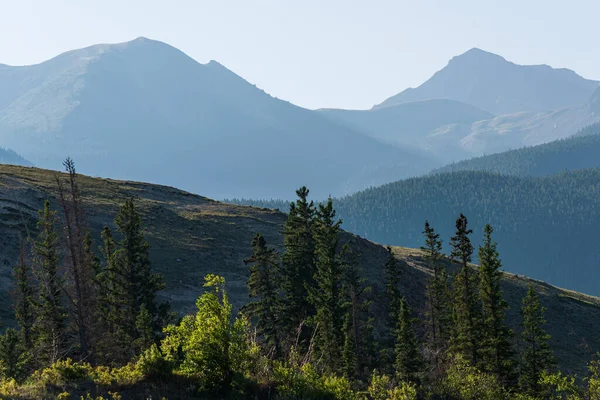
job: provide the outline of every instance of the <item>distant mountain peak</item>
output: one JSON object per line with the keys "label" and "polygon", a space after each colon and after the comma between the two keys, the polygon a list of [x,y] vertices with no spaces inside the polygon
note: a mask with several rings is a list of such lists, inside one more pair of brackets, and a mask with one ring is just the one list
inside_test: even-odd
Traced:
{"label": "distant mountain peak", "polygon": [[586,79],[567,69],[556,69],[546,65],[519,65],[506,59],[499,55],[477,48],[473,48],[452,58],[445,67],[437,72],[428,80],[416,88],[407,89],[387,99],[374,108],[428,99],[449,99],[469,104],[496,115],[511,114],[525,111],[530,112],[542,112],[567,108],[586,104],[597,87],[599,82]]}
{"label": "distant mountain peak", "polygon": [[450,63],[460,61],[466,60],[470,61],[475,60],[492,60],[500,62],[509,62],[505,58],[501,56],[494,53],[489,52],[476,47],[474,47],[461,54],[454,57],[450,60]]}

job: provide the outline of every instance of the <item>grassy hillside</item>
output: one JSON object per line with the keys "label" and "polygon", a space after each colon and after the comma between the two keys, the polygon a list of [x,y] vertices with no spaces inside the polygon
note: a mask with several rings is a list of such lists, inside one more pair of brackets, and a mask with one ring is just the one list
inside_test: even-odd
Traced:
{"label": "grassy hillside", "polygon": [[[281,241],[281,226],[285,219],[285,214],[272,210],[226,204],[164,186],[92,178],[81,176],[80,182],[89,224],[96,235],[105,224],[111,224],[120,202],[128,196],[136,196],[143,215],[147,238],[151,246],[151,257],[154,268],[165,275],[167,288],[162,296],[171,301],[176,310],[183,313],[192,311],[195,299],[202,291],[203,276],[208,273],[219,273],[227,279],[229,293],[236,309],[246,302],[247,294],[245,286],[248,270],[241,260],[250,254],[250,241],[256,232],[262,232],[270,243],[277,244]],[[529,282],[541,293],[543,303],[549,310],[547,314],[548,326],[562,368],[583,373],[586,362],[593,352],[600,350],[600,339],[593,328],[600,325],[600,299],[560,289],[522,277],[506,274],[504,289],[511,306],[509,324],[518,330],[518,313],[521,299]],[[55,196],[54,172],[39,169],[9,166],[0,166],[0,231],[1,235],[0,290],[7,299],[11,283],[11,267],[16,261],[19,235],[35,234],[36,211],[46,198]],[[393,250],[403,265],[402,289],[417,312],[423,313],[424,291],[429,271],[425,266],[419,251],[398,247]],[[373,295],[376,300],[381,292],[382,270],[386,255],[384,247],[353,235],[345,234],[341,242],[351,242],[354,251],[359,254],[363,271],[373,285]],[[6,326],[11,324],[10,302],[3,302],[1,311]]]}
{"label": "grassy hillside", "polygon": [[466,160],[451,164],[433,171],[435,173],[463,171],[471,170],[476,171],[487,171],[520,176],[545,176],[565,171],[571,170],[600,167],[600,126],[600,122],[583,129],[573,137],[556,141],[541,145],[514,150]]}

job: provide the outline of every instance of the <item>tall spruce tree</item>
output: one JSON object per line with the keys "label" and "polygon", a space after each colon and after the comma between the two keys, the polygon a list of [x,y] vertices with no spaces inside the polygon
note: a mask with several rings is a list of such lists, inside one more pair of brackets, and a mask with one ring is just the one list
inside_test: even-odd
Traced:
{"label": "tall spruce tree", "polygon": [[38,239],[34,242],[35,258],[35,273],[38,283],[38,298],[35,304],[35,313],[36,317],[33,327],[35,352],[38,365],[44,366],[55,362],[67,354],[68,342],[68,336],[66,330],[66,320],[67,314],[64,306],[63,293],[63,279],[59,271],[59,260],[58,235],[55,229],[56,221],[55,212],[50,210],[50,202],[46,201],[43,208],[39,213],[38,226],[40,230]]}
{"label": "tall spruce tree", "polygon": [[257,333],[264,341],[269,353],[277,359],[281,354],[281,339],[279,321],[280,321],[281,301],[279,290],[280,282],[278,263],[278,255],[274,249],[267,247],[266,239],[260,234],[256,234],[252,241],[252,256],[244,260],[244,264],[251,264],[249,277],[247,283],[249,294],[253,300],[244,307],[244,312],[256,321]]}
{"label": "tall spruce tree", "polygon": [[413,327],[413,320],[411,315],[412,311],[403,296],[400,301],[400,306],[398,310],[395,346],[395,360],[394,367],[396,376],[398,380],[419,383],[424,370],[424,363],[420,352],[418,340]]}
{"label": "tall spruce tree", "polygon": [[393,253],[392,249],[388,245],[387,250],[387,258],[384,267],[384,276],[385,296],[384,300],[385,312],[385,331],[382,342],[381,357],[382,369],[387,373],[393,373],[394,355],[394,345],[396,337],[396,331],[401,303],[403,297],[399,288],[401,276],[401,268]]}
{"label": "tall spruce tree", "polygon": [[534,396],[540,394],[540,378],[543,372],[547,370],[554,365],[554,357],[549,345],[550,335],[543,329],[546,322],[544,317],[545,309],[541,304],[540,299],[530,284],[527,294],[524,299],[521,311],[522,317],[522,338],[524,343],[522,351],[519,382],[520,386],[524,392]]}
{"label": "tall spruce tree", "polygon": [[139,353],[143,350],[139,344],[146,341],[137,340],[147,335],[146,327],[140,329],[140,320],[150,324],[154,339],[159,337],[168,314],[168,310],[164,304],[158,304],[156,300],[156,293],[164,288],[163,278],[160,274],[154,273],[151,269],[148,251],[149,246],[144,236],[141,217],[132,198],[128,198],[121,207],[120,211],[115,219],[115,223],[122,238],[117,246],[109,229],[104,231],[105,251],[106,264],[102,273],[102,290],[105,291],[104,299],[107,303],[104,312],[105,319],[104,323],[110,326],[109,331],[117,335],[113,338],[116,343],[129,342],[135,345],[122,349],[122,354],[131,356]]}
{"label": "tall spruce tree", "polygon": [[[366,279],[361,276],[356,257],[346,249],[346,256],[346,260],[343,279],[344,305],[346,312],[343,331],[345,336],[344,347],[344,358],[345,372],[349,375],[353,365],[354,377],[365,378],[364,374],[372,372],[375,362],[375,342],[373,336],[373,328],[374,320],[371,314],[372,301],[367,297],[372,288],[366,284]],[[353,353],[352,357],[346,354],[350,349],[350,344]]]}
{"label": "tall spruce tree", "polygon": [[314,275],[316,271],[315,262],[315,252],[314,227],[316,211],[313,201],[308,201],[309,190],[305,187],[301,187],[296,193],[298,197],[295,203],[291,203],[288,217],[285,223],[283,232],[282,279],[282,287],[284,295],[282,317],[283,328],[287,338],[288,345],[297,343],[304,350],[310,337],[309,330],[304,327],[308,318],[314,315],[315,311],[308,299],[308,288],[314,286]]}
{"label": "tall spruce tree", "polygon": [[454,304],[454,327],[451,342],[451,351],[460,354],[473,365],[477,366],[481,359],[480,350],[481,345],[480,341],[482,332],[481,327],[481,301],[479,297],[477,272],[469,264],[472,259],[473,249],[469,236],[473,232],[468,227],[468,220],[462,213],[456,221],[456,232],[450,242],[452,259],[462,267],[453,280]]}
{"label": "tall spruce tree", "polygon": [[356,341],[356,333],[354,325],[352,321],[353,318],[351,310],[348,310],[345,315],[343,324],[344,342],[342,354],[343,368],[343,375],[352,382],[357,378],[358,372],[357,348],[358,348]]}
{"label": "tall spruce tree", "polygon": [[478,255],[480,264],[479,269],[480,285],[479,289],[482,306],[483,340],[481,352],[481,368],[485,371],[495,374],[503,383],[510,383],[514,378],[514,369],[513,352],[511,344],[512,332],[505,323],[505,314],[509,304],[504,299],[500,284],[502,276],[501,267],[497,245],[492,238],[493,229],[488,223],[484,230],[484,240],[483,245],[479,247]]}
{"label": "tall spruce tree", "polygon": [[426,221],[423,233],[425,237],[425,246],[420,248],[424,252],[424,256],[432,273],[426,289],[426,303],[427,335],[433,366],[439,368],[451,336],[452,326],[451,295],[449,287],[447,271],[442,261],[442,241],[431,225]]}
{"label": "tall spruce tree", "polygon": [[32,350],[24,345],[21,335],[13,328],[8,328],[2,336],[0,336],[0,376],[4,379],[14,379],[20,382],[26,375],[31,355],[29,350]]}
{"label": "tall spruce tree", "polygon": [[25,243],[21,242],[19,261],[14,271],[15,285],[15,302],[14,306],[15,312],[15,318],[20,328],[21,339],[26,349],[31,349],[33,335],[32,331],[35,320],[34,311],[34,297],[35,293],[32,281],[31,269],[27,261],[27,253]]}
{"label": "tall spruce tree", "polygon": [[315,240],[316,272],[314,276],[315,284],[309,288],[309,301],[316,311],[313,321],[313,326],[316,331],[315,339],[316,359],[321,361],[325,370],[331,372],[338,372],[341,368],[341,354],[343,346],[343,322],[344,316],[342,278],[344,273],[344,266],[343,255],[338,254],[339,234],[341,220],[336,220],[331,198],[324,204],[320,204],[318,209],[315,230]]}
{"label": "tall spruce tree", "polygon": [[98,320],[99,329],[104,333],[99,337],[96,350],[98,358],[103,362],[117,365],[126,363],[131,355],[130,346],[133,340],[132,333],[121,323],[129,317],[125,314],[129,311],[122,300],[126,295],[127,282],[126,277],[120,274],[122,259],[122,253],[117,251],[117,244],[109,227],[105,227],[101,234],[103,241],[102,252],[104,260],[96,279],[101,289],[99,293]]}

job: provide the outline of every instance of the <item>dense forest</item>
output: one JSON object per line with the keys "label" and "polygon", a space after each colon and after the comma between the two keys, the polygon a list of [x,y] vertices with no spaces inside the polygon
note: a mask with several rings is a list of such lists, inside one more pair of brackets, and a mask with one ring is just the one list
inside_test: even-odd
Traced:
{"label": "dense forest", "polygon": [[[598,264],[600,249],[597,245],[596,230],[600,223],[600,198],[599,194],[600,170],[592,169],[563,173],[543,178],[525,178],[473,171],[440,174],[401,181],[362,191],[336,201],[336,207],[344,223],[345,229],[375,242],[417,248],[421,242],[422,221],[429,220],[443,237],[449,237],[453,231],[455,215],[463,211],[478,228],[488,223],[494,226],[506,269],[511,272],[525,275],[563,287],[596,295],[600,294],[600,290],[595,282],[600,279]],[[286,202],[274,200],[264,201],[232,200],[256,206],[285,209]],[[483,229],[475,229],[473,236],[478,243],[483,237]],[[449,250],[447,240],[443,249]]]}
{"label": "dense forest", "polygon": [[[512,331],[505,321],[508,308],[501,286],[502,268],[493,226],[485,224],[480,246],[475,246],[470,222],[459,212],[448,240],[450,253],[444,256],[441,237],[429,222],[423,221],[421,231],[422,252],[432,272],[427,283],[425,312],[413,312],[400,286],[404,271],[389,247],[382,271],[383,294],[376,303],[350,243],[342,240],[341,222],[331,200],[318,204],[311,202],[308,189],[300,188],[284,225],[281,252],[270,246],[260,232],[248,245],[247,284],[250,300],[238,315],[233,311],[222,275],[206,275],[203,294],[196,300],[197,312],[181,317],[157,299],[157,293],[165,288],[162,276],[153,271],[141,216],[134,198],[126,198],[114,220],[115,230],[105,227],[99,244],[92,239],[73,161],[64,162],[68,174],[56,176],[59,209],[54,210],[48,200],[40,211],[36,231],[22,242],[21,255],[14,269],[14,312],[19,326],[7,329],[0,338],[1,398],[84,398],[88,399],[167,398],[392,399],[596,399],[600,394],[600,376],[597,362],[589,361],[589,376],[577,378],[557,371],[540,297],[532,286],[522,300],[519,334]],[[453,269],[447,269],[447,259],[451,260]]]}
{"label": "dense forest", "polygon": [[600,167],[600,160],[598,156],[600,152],[600,122],[589,126],[581,130],[573,137],[559,140],[545,144],[469,159],[451,164],[433,171],[433,173],[464,171],[487,171],[510,175],[542,177],[566,171]]}

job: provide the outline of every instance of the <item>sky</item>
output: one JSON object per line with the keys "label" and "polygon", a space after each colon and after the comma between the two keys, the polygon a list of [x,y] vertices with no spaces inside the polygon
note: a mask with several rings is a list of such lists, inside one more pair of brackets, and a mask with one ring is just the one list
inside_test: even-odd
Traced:
{"label": "sky", "polygon": [[99,43],[117,43],[143,36],[173,45],[201,63],[215,60],[272,95],[307,108],[333,108],[366,109],[407,88],[417,86],[446,65],[449,59],[475,46],[493,52],[519,64],[545,64],[572,69],[584,77],[600,80],[600,55],[597,29],[600,4],[598,0],[398,0],[238,0],[172,0],[0,0],[0,64],[25,65],[41,62],[62,52]]}

